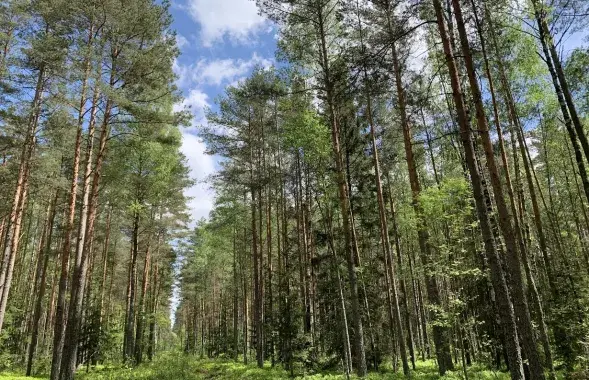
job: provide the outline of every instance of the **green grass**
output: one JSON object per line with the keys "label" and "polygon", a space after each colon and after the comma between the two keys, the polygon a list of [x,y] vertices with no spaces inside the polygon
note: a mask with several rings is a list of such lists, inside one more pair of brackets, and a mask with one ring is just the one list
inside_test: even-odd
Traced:
{"label": "green grass", "polygon": [[[179,353],[165,353],[152,363],[145,364],[136,368],[128,368],[109,366],[101,366],[86,373],[85,368],[81,368],[76,376],[76,380],[211,380],[215,379],[226,380],[246,379],[251,380],[290,379],[289,373],[280,367],[271,368],[268,363],[263,369],[257,368],[254,364],[245,366],[241,363],[220,359],[215,360],[199,359]],[[464,373],[459,370],[452,372],[441,378],[437,375],[437,367],[433,361],[417,362],[417,370],[412,373],[412,379],[419,380],[455,380],[464,379]],[[469,380],[509,380],[509,374],[491,371],[475,365],[468,369]],[[304,376],[299,373],[298,379],[319,380],[346,380],[345,374],[337,373],[308,374]],[[391,379],[389,380],[404,379],[403,373],[393,373],[389,367],[377,373],[370,373],[367,379],[372,380]],[[30,380],[22,375],[6,374],[0,374],[0,380]],[[357,379],[354,375],[350,379]]]}
{"label": "green grass", "polygon": [[26,377],[22,375],[15,374],[9,373],[0,373],[0,380],[22,380],[41,379],[45,379],[42,377]]}
{"label": "green grass", "polygon": [[[87,373],[81,371],[76,378],[82,380],[196,380],[219,379],[223,380],[246,379],[250,380],[289,379],[289,373],[280,367],[271,368],[268,363],[262,370],[254,365],[245,365],[226,360],[201,360],[181,354],[165,354],[154,362],[134,369],[126,368],[105,368]],[[437,379],[452,380],[465,379],[461,371],[452,372],[441,378],[437,375],[437,369],[433,361],[418,363],[418,367],[411,378],[418,380],[430,380]],[[473,366],[468,370],[469,380],[509,380],[509,375],[505,373],[489,371],[477,366]],[[337,373],[324,373],[318,374],[298,375],[298,379],[319,380],[342,380],[346,379],[345,375]],[[404,379],[403,374],[385,370],[378,373],[371,373],[367,378],[371,380],[388,379]]]}

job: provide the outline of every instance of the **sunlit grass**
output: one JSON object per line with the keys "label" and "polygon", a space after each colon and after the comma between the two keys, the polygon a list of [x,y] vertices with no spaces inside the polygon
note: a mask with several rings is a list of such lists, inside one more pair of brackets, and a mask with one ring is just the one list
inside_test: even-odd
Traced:
{"label": "sunlit grass", "polygon": [[[203,359],[177,352],[161,353],[158,358],[151,363],[147,363],[135,368],[110,365],[100,365],[87,371],[86,367],[81,367],[76,375],[76,380],[210,380],[215,379],[226,380],[249,379],[254,380],[291,379],[290,373],[279,366],[272,367],[268,361],[263,368],[258,368],[253,362],[247,365],[227,359]],[[412,379],[419,380],[465,380],[465,375],[460,367],[442,377],[439,376],[435,360],[418,361],[416,370],[412,372]],[[506,380],[510,378],[508,373],[489,370],[483,366],[475,364],[467,369],[468,380]],[[294,372],[295,378],[311,380],[347,380],[345,374],[334,371],[328,371],[320,373],[305,372],[300,365]],[[368,373],[367,380],[395,380],[406,379],[401,371],[393,372],[390,361],[382,363],[380,371]],[[20,373],[0,373],[0,380],[27,380],[32,378],[25,377]],[[47,377],[40,376],[36,379],[47,379]],[[349,379],[358,379],[353,374]]]}
{"label": "sunlit grass", "polygon": [[24,380],[39,379],[43,379],[43,377],[26,377],[22,375],[7,373],[0,373],[0,380]]}
{"label": "sunlit grass", "polygon": [[[261,369],[254,364],[246,365],[242,363],[228,360],[215,360],[199,359],[177,353],[175,354],[165,354],[153,362],[146,364],[134,369],[128,368],[104,368],[92,370],[88,373],[79,371],[77,378],[81,380],[193,380],[220,379],[225,380],[242,379],[260,380],[275,379],[291,379],[289,372],[278,366],[273,368],[268,363]],[[435,379],[452,380],[465,379],[464,374],[460,368],[447,374],[441,379],[437,373],[437,368],[433,360],[424,362],[418,362],[416,371],[412,372],[412,378],[419,380],[431,380]],[[468,380],[509,380],[509,374],[500,372],[491,371],[475,365],[468,369]],[[347,377],[343,373],[300,374],[295,372],[295,376],[300,379],[317,380],[343,380]],[[402,372],[393,373],[390,369],[383,365],[383,371],[370,373],[367,379],[371,380],[384,379],[404,379]],[[351,379],[357,379],[352,374]]]}

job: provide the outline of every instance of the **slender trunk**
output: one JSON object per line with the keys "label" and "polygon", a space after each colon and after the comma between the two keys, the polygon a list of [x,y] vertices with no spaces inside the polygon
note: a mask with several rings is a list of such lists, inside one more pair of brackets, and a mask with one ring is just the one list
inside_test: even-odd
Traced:
{"label": "slender trunk", "polygon": [[24,254],[21,260],[15,264],[17,269],[16,283],[17,285],[16,290],[17,294],[25,294],[24,307],[24,312],[25,318],[22,319],[18,337],[22,342],[22,351],[27,351],[27,339],[21,337],[27,337],[30,333],[33,314],[34,316],[35,292],[39,284],[38,283],[42,266],[42,255],[44,244],[44,236],[47,226],[48,221],[47,214],[41,228],[41,238],[36,250],[31,248],[30,258],[27,259],[26,255],[28,243],[32,234],[34,242],[37,238],[40,224],[40,218],[37,218],[37,222],[33,233],[29,232],[32,224],[34,207],[31,207],[31,212],[28,218],[29,222],[25,243],[23,250]]}
{"label": "slender trunk", "polygon": [[262,326],[260,305],[262,300],[260,298],[261,293],[260,280],[259,254],[258,249],[258,240],[256,210],[256,197],[257,191],[252,184],[251,191],[251,217],[252,239],[252,253],[253,275],[253,282],[254,318],[256,345],[256,359],[258,367],[263,368],[262,335],[261,328]]}
{"label": "slender trunk", "polygon": [[[82,289],[83,294],[81,322],[80,323],[84,326],[91,326],[91,331],[95,326],[93,319],[95,315],[95,309],[92,303],[91,290],[92,278],[94,271],[96,256],[94,250],[94,242],[90,248],[90,251],[88,273]],[[79,364],[86,364],[86,370],[88,373],[91,360],[94,354],[93,351],[93,331],[81,335],[79,342],[79,346],[83,349],[77,353],[77,358],[76,362]]]}
{"label": "slender trunk", "polygon": [[328,108],[328,117],[331,127],[332,146],[336,170],[340,212],[343,226],[344,240],[350,290],[352,323],[354,331],[354,341],[356,358],[356,369],[358,376],[363,377],[367,374],[363,326],[359,296],[357,273],[358,269],[355,263],[354,252],[352,245],[349,195],[347,191],[345,174],[340,139],[340,132],[334,97],[334,89],[331,77],[330,66],[328,56],[328,45],[326,39],[326,32],[322,5],[318,2],[318,36],[320,39],[322,66],[326,91],[326,100]]}
{"label": "slender trunk", "polygon": [[581,143],[585,157],[589,162],[589,143],[582,123],[578,115],[574,101],[556,47],[550,28],[547,21],[547,16],[546,12],[547,6],[543,4],[543,0],[532,0],[536,19],[540,33],[541,44],[548,47],[549,55],[545,54],[546,62],[550,67],[552,62],[552,64],[560,85],[562,95],[569,111],[571,120],[578,138]]}
{"label": "slender trunk", "polygon": [[142,277],[142,283],[141,292],[139,296],[137,326],[135,340],[135,364],[141,364],[143,357],[143,340],[145,320],[145,301],[149,279],[149,273],[150,261],[151,259],[149,242],[148,240],[146,251]]}
{"label": "slender trunk", "polygon": [[[476,12],[476,8],[473,1],[473,9],[475,9],[475,18],[479,32],[486,73],[488,80],[492,100],[495,124],[497,131],[501,157],[505,175],[506,182],[506,186],[509,198],[516,236],[518,242],[526,276],[535,307],[541,334],[541,339],[545,357],[545,364],[549,368],[551,379],[555,379],[555,373],[550,345],[542,306],[537,288],[531,271],[529,258],[517,212],[516,202],[510,177],[506,151],[503,140],[503,136],[493,81],[489,66],[483,33]],[[554,280],[548,256],[547,246],[535,193],[526,157],[524,155],[523,160],[530,189],[530,195],[532,199],[532,205],[542,254],[551,287],[554,291]],[[519,146],[523,148],[522,140]]]}
{"label": "slender trunk", "polygon": [[129,271],[127,301],[126,310],[127,310],[125,322],[123,355],[125,361],[130,361],[133,357],[135,350],[134,334],[135,332],[135,296],[136,288],[137,266],[137,262],[139,247],[139,225],[140,217],[138,212],[136,212],[133,221],[132,243],[131,254],[129,264]]}
{"label": "slender trunk", "polygon": [[239,286],[237,270],[237,230],[238,229],[234,228],[233,235],[233,250],[232,254],[233,258],[232,270],[233,284],[233,348],[233,359],[237,362],[239,353],[238,344],[238,320],[239,316],[238,303],[238,286]]}
{"label": "slender trunk", "polygon": [[[62,380],[72,380],[76,367],[76,362],[79,336],[81,327],[81,322],[83,299],[84,294],[83,289],[86,279],[88,268],[88,259],[91,253],[91,248],[93,239],[94,227],[98,206],[99,187],[102,175],[102,168],[105,156],[110,127],[109,125],[113,102],[108,98],[103,117],[97,157],[92,177],[92,185],[90,189],[87,216],[87,222],[85,230],[83,249],[82,247],[80,258],[76,257],[76,263],[74,269],[70,300],[70,306],[68,312],[68,318],[64,340],[64,348],[60,372]],[[110,86],[114,87],[114,71],[111,71]],[[113,62],[116,55],[116,51],[113,55]]]}
{"label": "slender trunk", "polygon": [[153,271],[154,275],[153,282],[154,293],[152,301],[152,308],[150,312],[149,335],[149,342],[147,352],[148,361],[152,361],[155,351],[155,339],[156,317],[159,304],[159,289],[160,285],[159,280],[158,264],[156,261]]}
{"label": "slender trunk", "polygon": [[22,192],[17,209],[16,210],[17,218],[11,226],[13,226],[11,239],[9,241],[10,231],[7,235],[6,247],[5,248],[10,250],[10,256],[4,257],[8,260],[3,263],[2,274],[6,274],[1,289],[0,314],[0,328],[2,326],[13,275],[18,248],[21,238],[21,230],[24,213],[27,203],[27,198],[29,185],[28,180],[30,173],[30,165],[27,166],[24,176],[24,181]]}
{"label": "slender trunk", "polygon": [[549,29],[545,28],[545,19],[544,10],[540,9],[538,2],[533,0],[534,10],[540,34],[540,41],[544,56],[551,78],[562,114],[565,126],[575,154],[575,158],[581,178],[585,195],[589,202],[589,182],[581,148],[579,145],[579,140],[582,142],[585,158],[589,158],[588,153],[589,147],[580,122],[573,127],[573,122],[570,110],[567,106],[568,105],[563,87],[563,83],[567,85],[566,78],[562,75],[563,82],[559,82],[560,77],[555,66],[557,61],[560,66],[560,62],[555,52],[556,61],[553,60],[550,45],[554,48]]}
{"label": "slender trunk", "polygon": [[[242,349],[243,359],[244,364],[247,365],[248,363],[248,357],[250,340],[249,333],[249,308],[248,295],[249,291],[247,277],[246,273],[247,265],[246,253],[247,251],[247,228],[244,227],[243,236],[243,246],[244,250],[241,262],[241,277],[243,280],[243,319],[242,323],[243,345]],[[244,193],[244,205],[246,200],[246,193]],[[202,340],[202,334],[201,337]]]}
{"label": "slender trunk", "polygon": [[45,294],[47,272],[49,261],[52,241],[54,220],[55,220],[56,208],[59,192],[56,191],[56,194],[48,209],[48,222],[42,238],[41,248],[39,251],[39,267],[37,271],[37,276],[39,283],[38,291],[37,291],[33,317],[32,322],[31,340],[28,349],[26,372],[26,376],[31,376],[34,356],[37,347],[39,332],[40,322],[42,311],[43,298]]}
{"label": "slender trunk", "polygon": [[[0,225],[0,248],[2,251],[3,252],[4,245],[6,234],[4,233],[8,232],[6,230],[8,216],[3,216]],[[1,267],[1,262],[0,265]]]}
{"label": "slender trunk", "polygon": [[316,201],[322,213],[322,218],[325,222],[325,227],[328,238],[328,249],[332,256],[334,270],[337,276],[339,302],[343,328],[342,331],[342,337],[344,344],[344,351],[343,353],[344,371],[348,379],[352,369],[352,359],[350,339],[345,300],[344,293],[344,288],[338,263],[337,252],[335,246],[333,235],[332,215],[326,216],[321,210],[319,201]]}
{"label": "slender trunk", "polygon": [[[372,353],[372,362],[374,370],[378,370],[378,364],[376,356],[377,349],[376,347],[371,315],[366,288],[366,284],[361,273],[359,273],[358,277],[362,291],[362,298],[366,315],[366,319],[368,326],[368,333],[371,351]],[[360,268],[361,266],[360,252],[355,224],[356,224],[353,204],[350,199],[350,216],[352,235],[352,244],[355,260],[355,264]],[[349,150],[346,148],[346,176],[348,187],[348,194],[352,193],[351,183],[353,182],[350,173],[350,169]]]}
{"label": "slender trunk", "polygon": [[[573,181],[574,179],[576,194],[579,199],[581,211],[583,217],[584,227],[580,236],[581,242],[584,252],[586,252],[586,269],[589,274],[589,247],[587,247],[588,242],[589,220],[589,216],[587,212],[586,206],[578,180],[575,168],[570,149],[568,142],[565,137],[564,139],[568,154],[569,162],[571,166]],[[573,202],[571,197],[571,199],[571,205]]]}
{"label": "slender trunk", "polygon": [[510,275],[511,287],[518,330],[524,352],[529,364],[531,379],[544,379],[544,373],[535,342],[533,329],[525,291],[525,287],[522,275],[522,268],[510,215],[505,200],[501,182],[495,160],[493,147],[488,128],[481,92],[478,81],[467,35],[466,27],[463,19],[461,6],[459,0],[452,0],[463,54],[467,73],[476,111],[476,119],[486,159],[487,168],[489,171],[494,198],[497,208],[499,226],[503,236],[507,252],[506,265]]}
{"label": "slender trunk", "polygon": [[28,173],[30,169],[30,161],[35,149],[36,141],[36,132],[40,116],[42,99],[44,89],[45,71],[45,67],[43,64],[38,71],[36,87],[23,144],[20,160],[17,179],[11,211],[9,216],[6,234],[4,242],[4,249],[2,259],[2,269],[0,273],[0,332],[2,332],[6,309],[7,301],[10,290],[13,270],[19,243],[21,223],[24,210],[26,189],[28,185]]}
{"label": "slender trunk", "polygon": [[265,312],[265,323],[268,339],[267,349],[268,349],[272,364],[274,364],[274,345],[273,338],[274,334],[273,311],[273,283],[272,285],[273,278],[272,255],[272,222],[271,218],[272,212],[272,203],[271,190],[268,191],[266,223],[267,249],[267,275],[268,277],[266,289],[267,289],[268,301],[267,309]]}
{"label": "slender trunk", "polygon": [[[467,166],[470,174],[477,212],[485,246],[485,250],[491,269],[491,278],[494,290],[497,296],[498,307],[504,334],[512,379],[523,379],[524,376],[514,309],[511,301],[506,279],[501,266],[501,260],[498,254],[487,210],[480,172],[478,166],[465,106],[464,99],[454,54],[449,41],[441,4],[439,0],[433,0],[439,30],[443,45],[446,62],[450,77],[462,144],[464,149]],[[463,37],[464,25],[459,15],[457,21],[464,51],[469,47],[464,45]],[[494,157],[490,159],[494,162]],[[473,90],[474,93],[478,87]]]}
{"label": "slender trunk", "polygon": [[302,325],[305,334],[309,332],[307,321],[307,308],[308,302],[307,293],[307,289],[305,281],[305,261],[307,246],[307,235],[305,229],[305,222],[303,214],[302,178],[300,158],[301,153],[297,151],[296,154],[295,199],[296,220],[297,230],[297,246],[299,277],[299,289],[301,304]]}
{"label": "slender trunk", "polygon": [[[53,344],[53,351],[50,380],[58,380],[59,376],[64,343],[64,336],[66,325],[66,294],[68,286],[70,259],[71,243],[75,217],[76,203],[81,152],[81,144],[83,124],[85,99],[85,90],[80,103],[80,113],[78,119],[78,128],[76,136],[72,169],[72,176],[69,195],[67,217],[65,225],[65,230],[63,238],[63,246],[61,250],[61,271],[58,288]],[[87,203],[87,199],[86,195],[88,191],[92,166],[92,158],[96,120],[96,116],[98,108],[99,92],[98,86],[94,87],[87,137],[86,158],[83,186],[84,193],[82,209],[80,215],[80,222],[78,234],[78,240],[80,237],[80,233]]]}
{"label": "slender trunk", "polygon": [[[111,227],[113,207],[111,206],[108,210],[107,220],[106,225],[106,234],[104,243],[103,254],[103,264],[101,282],[100,288],[99,309],[98,313],[99,315],[99,323],[100,335],[102,335],[103,322],[104,316],[104,304],[106,288],[107,276],[108,270],[109,248],[111,232]],[[114,276],[114,273],[111,273],[111,276]]]}
{"label": "slender trunk", "polygon": [[410,371],[408,363],[405,341],[405,333],[401,319],[398,297],[397,281],[388,230],[388,225],[386,215],[386,210],[382,187],[380,167],[374,122],[372,115],[372,108],[370,95],[368,93],[367,100],[367,114],[370,125],[370,132],[373,151],[373,164],[375,172],[375,181],[379,211],[381,234],[381,241],[385,257],[385,260],[388,264],[386,269],[390,283],[393,311],[393,318],[398,336],[397,339],[399,344],[404,376],[410,376]]}
{"label": "slender trunk", "polygon": [[[258,214],[258,252],[257,256],[258,276],[259,285],[257,298],[258,298],[257,304],[259,309],[258,324],[256,328],[256,333],[259,338],[256,342],[256,357],[258,364],[261,359],[262,365],[265,357],[264,344],[265,335],[264,326],[264,317],[265,311],[264,306],[264,282],[263,259],[264,247],[263,230],[263,222],[264,218],[263,216],[264,206],[263,208],[262,186],[258,186],[258,199],[257,197],[258,206],[257,210]],[[262,156],[258,150],[258,162],[257,167],[261,169],[260,157]]]}
{"label": "slender trunk", "polygon": [[[431,263],[432,249],[429,236],[421,207],[419,204],[419,198],[421,191],[421,186],[418,175],[412,144],[411,129],[407,115],[406,106],[405,93],[402,80],[400,64],[397,55],[396,47],[392,43],[392,54],[395,77],[398,106],[400,114],[403,133],[405,152],[405,156],[407,161],[412,197],[413,207],[418,219],[418,237],[421,254],[420,256],[425,272],[426,287],[428,299],[435,309],[439,309],[443,307],[439,288],[435,276],[432,272]],[[434,341],[440,375],[444,375],[446,371],[451,370],[454,368],[450,351],[450,331],[448,327],[440,323],[434,323],[433,329]],[[431,315],[432,321],[436,322],[442,317],[432,309]]]}
{"label": "slender trunk", "polygon": [[411,315],[408,303],[408,292],[403,274],[403,261],[400,242],[400,238],[397,224],[396,215],[395,203],[394,203],[390,180],[387,175],[388,190],[390,206],[392,228],[392,232],[395,240],[395,249],[398,263],[399,281],[402,298],[402,305],[403,313],[407,335],[407,346],[408,346],[413,369],[414,371],[416,368],[415,359],[415,351],[413,337],[413,330],[411,320]]}
{"label": "slender trunk", "polygon": [[59,266],[60,264],[58,260],[55,260],[54,274],[52,278],[51,287],[51,294],[47,306],[47,311],[43,328],[42,334],[41,345],[45,347],[44,351],[45,355],[49,355],[49,350],[51,345],[46,343],[47,339],[47,335],[53,325],[53,321],[56,307],[55,302],[56,298],[56,292],[59,280]]}

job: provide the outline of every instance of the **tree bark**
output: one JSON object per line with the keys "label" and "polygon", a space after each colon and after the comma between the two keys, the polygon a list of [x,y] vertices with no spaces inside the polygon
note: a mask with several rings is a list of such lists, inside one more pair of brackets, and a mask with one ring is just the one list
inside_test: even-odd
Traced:
{"label": "tree bark", "polygon": [[56,191],[56,195],[50,204],[48,211],[47,225],[42,237],[39,252],[39,267],[37,271],[38,285],[32,322],[31,340],[28,349],[26,371],[26,376],[31,376],[34,356],[37,347],[42,310],[43,298],[45,294],[47,273],[50,255],[57,201],[60,193]]}
{"label": "tree bark", "polygon": [[156,321],[157,311],[159,307],[159,291],[160,287],[158,267],[158,263],[154,259],[155,263],[153,266],[153,278],[152,287],[153,289],[152,304],[149,317],[149,333],[147,353],[148,360],[152,361],[155,353],[156,343],[155,331],[156,329]]}
{"label": "tree bark", "polygon": [[234,227],[233,236],[232,268],[233,286],[233,351],[233,357],[234,361],[238,362],[239,351],[238,344],[239,334],[238,329],[239,309],[238,311],[239,305],[238,295],[239,283],[237,269],[237,229]]}
{"label": "tree bark", "polygon": [[124,340],[123,357],[126,362],[132,360],[135,349],[135,343],[134,339],[135,331],[135,296],[136,288],[137,266],[137,262],[139,247],[139,226],[140,218],[138,210],[135,214],[133,221],[132,242],[131,254],[129,264],[129,270],[127,302],[126,309],[127,311],[125,321]]}
{"label": "tree bark", "polygon": [[354,337],[356,369],[358,377],[363,377],[367,374],[363,326],[358,287],[357,268],[352,245],[349,195],[347,191],[345,172],[340,141],[340,131],[335,106],[334,89],[331,77],[331,71],[328,56],[328,48],[322,5],[318,2],[318,34],[322,59],[321,63],[324,76],[326,98],[328,110],[328,119],[331,125],[332,148],[336,172],[339,201],[339,205],[343,228],[345,249],[350,289],[352,323],[354,331]]}
{"label": "tree bark", "polygon": [[405,376],[410,376],[410,371],[408,363],[405,341],[405,333],[401,319],[398,297],[397,281],[388,229],[388,224],[386,214],[386,209],[383,194],[379,159],[374,122],[372,115],[372,107],[370,94],[367,95],[367,115],[370,126],[370,131],[373,154],[373,164],[375,172],[375,181],[379,211],[380,226],[381,232],[381,243],[383,247],[383,253],[388,264],[386,269],[390,284],[393,318],[398,338],[403,370]]}
{"label": "tree bark", "polygon": [[21,153],[16,185],[10,214],[8,220],[2,259],[2,268],[0,274],[0,332],[2,332],[3,324],[6,310],[7,300],[10,290],[12,279],[12,275],[20,238],[20,231],[26,197],[26,189],[28,186],[28,182],[30,166],[30,161],[34,151],[36,143],[36,138],[35,136],[38,125],[44,88],[44,83],[46,70],[43,64],[38,71],[35,91]]}
{"label": "tree bark", "polygon": [[[102,168],[106,152],[106,147],[110,129],[109,123],[113,105],[113,101],[109,98],[107,101],[103,118],[97,156],[92,178],[92,185],[89,194],[89,199],[84,241],[83,248],[81,252],[80,259],[76,258],[76,264],[74,269],[67,323],[64,341],[64,348],[60,371],[61,380],[73,380],[73,376],[76,368],[78,342],[81,326],[82,309],[84,290],[88,268],[88,259],[91,252],[91,248],[93,239],[94,225],[98,208],[98,203],[99,189],[102,173]],[[114,88],[114,71],[111,71],[110,86]],[[116,51],[113,55],[113,61],[115,61]]]}
{"label": "tree bark", "polygon": [[504,196],[502,186],[494,156],[494,151],[489,132],[481,93],[471,53],[465,24],[463,18],[460,0],[452,0],[458,30],[467,73],[476,111],[476,118],[488,170],[490,175],[491,183],[499,218],[498,219],[500,229],[504,239],[507,253],[506,262],[510,277],[512,294],[518,325],[518,332],[521,338],[521,343],[524,349],[525,355],[529,363],[530,375],[532,379],[544,379],[544,373],[535,342],[533,329],[525,291],[525,286],[522,276],[522,265],[518,252],[513,227]]}
{"label": "tree bark", "polygon": [[138,308],[137,326],[135,340],[135,364],[138,365],[142,363],[143,355],[143,340],[145,320],[145,301],[147,290],[149,283],[149,270],[151,258],[149,240],[148,240],[143,268],[141,292],[139,297]]}
{"label": "tree bark", "polygon": [[[497,296],[498,307],[509,359],[509,366],[512,379],[524,379],[522,360],[519,345],[518,333],[514,309],[511,300],[505,276],[501,264],[501,260],[498,255],[485,201],[485,197],[482,185],[482,181],[477,162],[461,86],[457,67],[452,48],[449,41],[441,4],[439,0],[433,0],[439,30],[443,45],[446,62],[450,77],[462,144],[464,149],[467,166],[470,174],[475,202],[486,253],[491,269],[491,278],[494,290]],[[461,41],[464,28],[464,23],[459,16],[457,20]],[[463,50],[468,50],[469,46],[463,46]]]}
{"label": "tree bark", "polygon": [[[53,349],[50,380],[58,380],[59,376],[63,351],[66,322],[66,294],[68,286],[72,234],[74,226],[80,161],[81,153],[81,144],[84,114],[83,106],[86,102],[83,94],[80,104],[80,112],[78,118],[78,127],[75,145],[67,213],[61,253],[61,271],[58,289],[54,330]],[[92,168],[92,161],[97,110],[100,93],[98,86],[94,88],[87,135],[86,158],[83,185],[83,201],[80,216],[78,237],[76,249],[79,245],[80,233],[82,229],[88,200],[87,196]]]}
{"label": "tree bark", "polygon": [[388,191],[391,217],[392,231],[395,241],[395,248],[398,267],[400,288],[402,296],[402,307],[406,330],[407,332],[407,347],[408,345],[413,370],[417,369],[416,368],[415,360],[416,361],[412,326],[410,309],[408,303],[408,292],[404,276],[403,275],[403,261],[399,234],[396,217],[395,203],[393,199],[393,195],[390,181],[387,174]]}
{"label": "tree bark", "polygon": [[[410,183],[412,194],[412,202],[415,213],[418,219],[418,235],[419,245],[421,253],[420,258],[425,272],[426,288],[428,300],[435,308],[443,308],[440,292],[437,281],[431,267],[432,248],[430,243],[429,233],[427,229],[422,210],[419,204],[419,198],[421,191],[421,185],[419,179],[412,145],[411,128],[407,115],[405,93],[402,80],[401,69],[394,42],[391,47],[396,86],[397,99],[403,133],[405,152],[405,156],[407,163]],[[450,351],[450,331],[448,327],[438,323],[434,323],[433,330],[435,349],[439,368],[439,372],[442,376],[449,370],[453,370],[454,366]],[[432,310],[431,315],[432,322],[435,322],[441,317]]]}
{"label": "tree bark", "polygon": [[[549,368],[551,380],[556,377],[546,325],[544,318],[544,312],[540,298],[530,266],[527,248],[524,239],[521,226],[519,220],[513,188],[509,172],[506,152],[503,140],[503,136],[493,81],[489,66],[483,33],[476,12],[476,8],[474,2],[472,2],[480,38],[486,73],[488,80],[492,100],[495,124],[497,131],[500,150],[505,176],[507,189],[509,198],[516,236],[519,246],[529,289],[532,296],[539,324],[543,349],[545,357],[545,365]],[[527,160],[524,154],[522,154],[524,166],[529,187],[540,246],[550,285],[554,292],[554,280],[551,267],[548,256],[546,240],[543,229],[536,197]],[[520,147],[524,149],[523,142],[520,137]],[[518,128],[518,137],[522,133]],[[490,22],[490,16],[487,12],[487,17]]]}
{"label": "tree bark", "polygon": [[[532,0],[534,12],[540,33],[541,44],[545,50],[545,57],[548,67],[553,66],[553,70],[557,77],[561,88],[561,92],[569,112],[571,120],[578,138],[581,143],[585,157],[589,162],[589,143],[582,123],[580,119],[563,69],[546,17],[546,5],[543,4],[543,0]],[[559,93],[558,88],[556,88],[557,94]],[[546,45],[548,48],[548,53],[546,50]]]}

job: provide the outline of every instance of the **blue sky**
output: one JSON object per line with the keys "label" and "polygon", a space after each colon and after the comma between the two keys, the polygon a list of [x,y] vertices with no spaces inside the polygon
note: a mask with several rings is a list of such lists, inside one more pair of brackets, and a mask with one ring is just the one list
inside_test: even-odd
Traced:
{"label": "blue sky", "polygon": [[[172,0],[173,27],[177,32],[177,40],[181,53],[174,65],[174,69],[178,77],[177,83],[186,98],[182,104],[177,105],[178,109],[189,107],[194,117],[191,127],[184,129],[182,151],[188,159],[192,178],[198,182],[185,193],[192,198],[189,204],[193,221],[208,216],[214,202],[214,194],[204,180],[217,169],[217,158],[205,155],[205,146],[197,136],[198,126],[206,123],[204,111],[207,107],[215,108],[215,98],[223,93],[225,87],[236,83],[247,76],[255,66],[269,66],[273,64],[276,47],[276,29],[271,22],[259,15],[254,0]],[[562,50],[565,58],[572,49],[586,44],[587,32],[570,35],[563,41]],[[425,46],[414,46],[414,55],[423,58]]]}
{"label": "blue sky", "polygon": [[215,99],[223,92],[225,87],[235,83],[244,78],[257,66],[269,66],[273,64],[276,45],[276,30],[270,22],[259,15],[254,0],[173,0],[171,11],[174,19],[173,27],[177,32],[177,40],[181,53],[174,65],[174,70],[178,76],[177,84],[184,94],[185,100],[178,108],[189,107],[194,117],[191,126],[183,131],[183,140],[182,151],[188,159],[192,177],[198,183],[185,193],[192,198],[189,204],[194,221],[207,216],[212,207],[214,195],[204,180],[216,170],[216,159],[205,154],[205,146],[197,137],[198,126],[205,124],[204,110],[208,107],[215,108]]}

